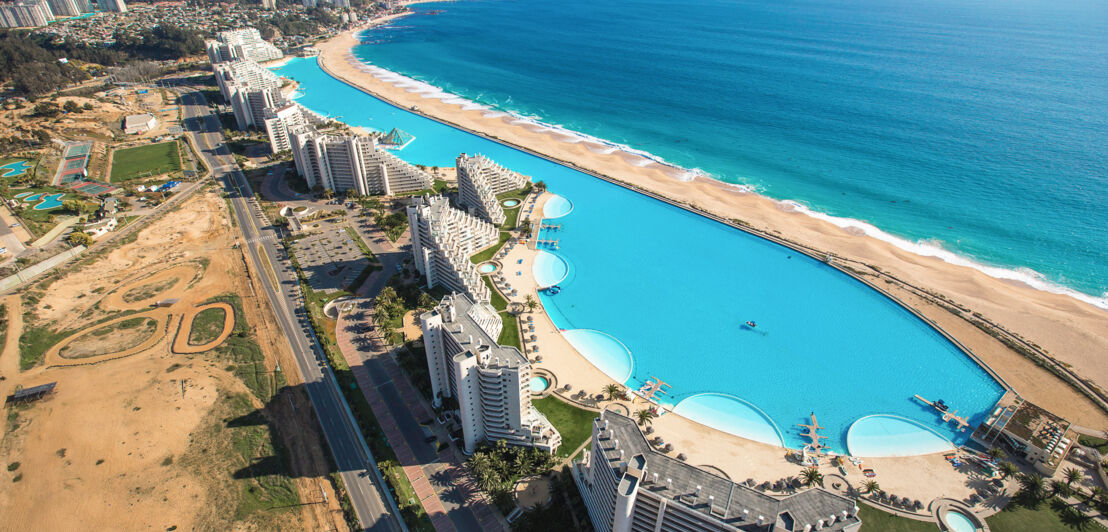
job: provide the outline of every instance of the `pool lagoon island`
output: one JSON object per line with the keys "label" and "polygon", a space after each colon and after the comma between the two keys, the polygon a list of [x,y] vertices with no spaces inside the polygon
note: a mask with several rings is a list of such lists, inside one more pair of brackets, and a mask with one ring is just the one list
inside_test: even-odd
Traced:
{"label": "pool lagoon island", "polygon": [[[1095,427],[1108,423],[1108,418],[1093,401],[1045,371],[1037,363],[1013,351],[1007,344],[1026,342],[1043,348],[1055,361],[1069,365],[1074,374],[1098,384],[1108,383],[1108,364],[1103,364],[1101,353],[1108,352],[1108,312],[1090,302],[1032,287],[1019,281],[995,277],[960,261],[916,254],[886,240],[866,235],[874,230],[856,223],[842,228],[830,217],[806,214],[799,204],[775,201],[738,187],[653,161],[606,144],[581,139],[556,128],[548,127],[444,94],[433,87],[364,63],[351,50],[360,44],[357,31],[345,32],[319,45],[318,65],[329,75],[361,91],[404,109],[607,179],[631,188],[790,242],[818,256],[831,256],[836,264],[867,279],[917,311],[968,346],[986,364],[998,370],[1006,381],[1035,402],[1081,425]],[[419,151],[418,141],[399,155],[403,157],[435,157]],[[995,336],[1005,336],[981,321],[987,320],[1014,334],[1001,342]],[[458,147],[448,160],[409,161],[447,166],[464,147]],[[978,316],[976,325],[962,318]]]}

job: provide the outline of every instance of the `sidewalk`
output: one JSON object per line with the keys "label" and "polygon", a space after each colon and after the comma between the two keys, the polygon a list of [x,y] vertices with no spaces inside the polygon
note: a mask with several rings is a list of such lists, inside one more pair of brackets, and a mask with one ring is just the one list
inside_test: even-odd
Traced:
{"label": "sidewalk", "polygon": [[371,325],[371,299],[358,299],[353,312],[341,314],[336,325],[336,340],[360,388],[365,396],[408,478],[437,531],[506,530],[506,525],[496,510],[468,477],[463,465],[464,459],[453,444],[440,452],[425,440],[419,421],[433,420],[433,413],[390,355],[390,349],[377,335]]}

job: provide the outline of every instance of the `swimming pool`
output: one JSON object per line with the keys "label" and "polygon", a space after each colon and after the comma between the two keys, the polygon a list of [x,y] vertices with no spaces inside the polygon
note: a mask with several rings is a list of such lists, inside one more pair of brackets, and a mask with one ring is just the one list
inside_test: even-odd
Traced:
{"label": "swimming pool", "polygon": [[515,199],[509,199],[502,202],[502,206],[505,207],[509,208],[518,206],[520,203],[520,201]]}
{"label": "swimming pool", "polygon": [[62,206],[61,198],[66,194],[62,193],[59,193],[54,195],[47,195],[43,194],[38,197],[41,201],[32,208],[35,210],[47,210]]}
{"label": "swimming pool", "polygon": [[[833,451],[847,454],[849,447],[896,455],[918,451],[908,437],[892,437],[922,426],[957,444],[965,442],[969,432],[957,432],[932,409],[912,399],[914,394],[945,401],[975,424],[982,423],[1005,389],[940,333],[885,296],[828,265],[787,248],[588,175],[391,106],[325,75],[312,58],[295,58],[276,71],[299,82],[300,103],[325,115],[347,117],[351,125],[374,127],[374,123],[398,127],[428,142],[414,143],[397,155],[412,163],[450,168],[459,152],[482,153],[505,167],[543,180],[557,197],[549,198],[540,215],[558,219],[562,229],[539,234],[560,240],[558,250],[543,249],[532,270],[540,284],[554,281],[563,288],[557,295],[539,293],[545,310],[565,336],[593,365],[619,382],[636,389],[653,375],[673,386],[662,402],[704,424],[751,439],[772,440],[776,432],[786,447],[803,445],[797,426],[814,411]],[[853,439],[847,436],[856,422],[874,415],[914,421],[912,426],[879,420],[858,424]],[[759,323],[754,329],[741,326],[750,319]]]}
{"label": "swimming pool", "polygon": [[533,393],[539,393],[544,391],[548,388],[549,384],[546,378],[539,376],[533,376],[530,381],[530,388]]}
{"label": "swimming pool", "polygon": [[16,177],[25,174],[33,166],[24,161],[14,161],[0,166],[0,177]]}
{"label": "swimming pool", "polygon": [[573,209],[573,203],[564,197],[556,194],[549,197],[543,207],[543,217],[547,219],[558,218],[568,215]]}
{"label": "swimming pool", "polygon": [[950,532],[974,532],[979,529],[972,519],[959,511],[953,510],[948,510],[945,514],[944,519],[946,527]]}
{"label": "swimming pool", "polygon": [[496,264],[491,262],[487,262],[478,266],[478,271],[483,274],[496,272],[498,268]]}

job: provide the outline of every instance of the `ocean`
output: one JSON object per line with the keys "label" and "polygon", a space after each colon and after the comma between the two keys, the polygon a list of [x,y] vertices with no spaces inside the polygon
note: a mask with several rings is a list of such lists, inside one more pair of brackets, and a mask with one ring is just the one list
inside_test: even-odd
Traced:
{"label": "ocean", "polygon": [[746,185],[771,198],[794,201],[809,213],[843,225],[853,225],[911,251],[978,268],[998,277],[1016,279],[1108,308],[1108,11],[1101,2],[1077,0],[1046,1],[855,0],[760,2],[742,0],[614,1],[465,0],[415,5],[416,14],[362,34],[367,43],[353,50],[361,60],[431,84],[468,100],[615,143],[726,182]]}

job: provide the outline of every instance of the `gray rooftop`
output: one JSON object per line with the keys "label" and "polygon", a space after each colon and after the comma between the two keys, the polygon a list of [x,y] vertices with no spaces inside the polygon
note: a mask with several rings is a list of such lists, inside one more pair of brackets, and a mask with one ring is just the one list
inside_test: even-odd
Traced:
{"label": "gray rooftop", "polygon": [[[444,297],[439,306],[429,312],[430,315],[443,314],[443,305],[453,304],[455,309],[455,321],[447,321],[447,315],[443,315],[443,328],[460,344],[478,352],[477,346],[489,346],[488,352],[491,359],[499,359],[501,363],[493,365],[502,365],[516,367],[529,363],[527,359],[519,350],[512,346],[501,346],[471,317],[470,312],[491,312],[495,314],[495,309],[481,308],[489,303],[475,304],[464,294],[455,293]],[[466,345],[472,335],[474,345]]]}
{"label": "gray rooftop", "polygon": [[[746,531],[803,531],[806,524],[811,524],[813,531],[818,521],[824,520],[823,530],[836,531],[860,521],[854,514],[855,500],[818,488],[809,489],[781,497],[769,495],[655,451],[632,419],[606,410],[600,418],[609,422],[607,437],[599,439],[599,445],[592,452],[601,452],[620,478],[619,469],[622,461],[628,463],[628,472],[646,467],[639,490],[680,503],[685,509],[713,517],[728,525]],[[765,526],[757,525],[758,516],[765,516]],[[828,524],[833,515],[838,519],[834,524]],[[612,445],[618,439],[618,449]],[[849,513],[844,521],[843,511]],[[619,451],[624,451],[622,460]]]}

